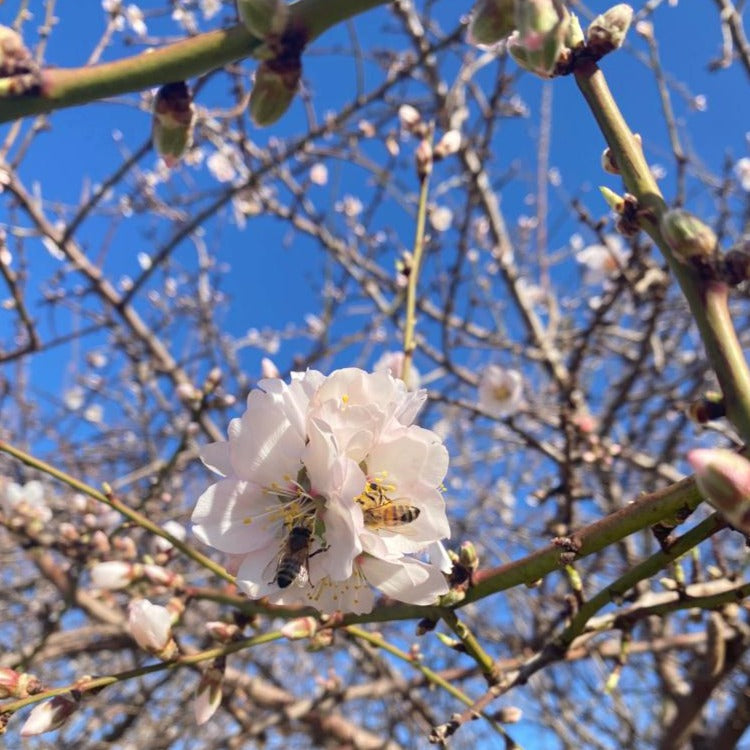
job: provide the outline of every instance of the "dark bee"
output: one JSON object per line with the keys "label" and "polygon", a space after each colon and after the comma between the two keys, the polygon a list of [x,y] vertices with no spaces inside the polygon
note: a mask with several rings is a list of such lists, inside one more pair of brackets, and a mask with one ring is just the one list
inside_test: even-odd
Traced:
{"label": "dark bee", "polygon": [[289,532],[284,553],[279,561],[276,573],[276,582],[279,588],[285,588],[300,577],[304,581],[307,577],[307,564],[310,553],[312,531],[304,526],[293,526]]}

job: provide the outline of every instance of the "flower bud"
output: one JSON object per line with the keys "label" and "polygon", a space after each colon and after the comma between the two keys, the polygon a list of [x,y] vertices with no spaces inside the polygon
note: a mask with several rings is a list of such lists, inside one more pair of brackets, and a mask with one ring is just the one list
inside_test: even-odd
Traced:
{"label": "flower bud", "polygon": [[415,152],[415,158],[418,177],[423,180],[431,173],[433,165],[433,153],[431,143],[424,138],[420,143]]}
{"label": "flower bud", "polygon": [[145,599],[130,601],[128,623],[131,634],[140,647],[164,660],[169,660],[177,654],[177,648],[171,635],[172,615],[166,607],[155,605]]}
{"label": "flower bud", "polygon": [[716,611],[712,611],[709,615],[709,619],[706,631],[705,672],[710,678],[716,678],[724,669],[726,658],[725,624],[721,614]]}
{"label": "flower bud", "polygon": [[194,711],[197,725],[205,724],[213,715],[221,704],[225,661],[221,659],[219,664],[215,663],[204,672],[197,688],[194,703]]}
{"label": "flower bud", "polygon": [[3,80],[3,96],[17,96],[33,93],[38,90],[41,84],[41,77],[39,67],[30,52],[24,45],[22,38],[15,30],[6,26],[0,26],[0,76]]}
{"label": "flower bud", "polygon": [[692,214],[682,209],[671,209],[662,215],[660,222],[660,231],[666,243],[678,259],[685,262],[713,256],[717,247],[717,237],[713,230]]}
{"label": "flower bud", "polygon": [[142,569],[140,565],[130,563],[121,561],[109,561],[97,563],[93,566],[90,571],[92,582],[96,587],[111,590],[115,590],[127,587],[131,583],[142,575]]}
{"label": "flower bud", "polygon": [[707,392],[702,398],[697,401],[690,404],[687,410],[688,417],[699,424],[704,424],[710,421],[721,419],[726,416],[726,408],[722,394],[717,392]]}
{"label": "flower bud", "polygon": [[36,677],[28,673],[19,673],[12,669],[5,667],[0,667],[0,699],[11,698],[24,698],[37,693],[42,689],[42,684]]}
{"label": "flower bud", "polygon": [[451,129],[444,134],[433,150],[433,156],[436,161],[444,158],[447,156],[457,153],[460,147],[462,138],[459,130]]}
{"label": "flower bud", "polygon": [[473,16],[469,28],[469,42],[476,45],[491,45],[506,37],[515,29],[514,0],[477,0],[473,12]]}
{"label": "flower bud", "polygon": [[602,153],[601,158],[601,165],[604,171],[610,174],[619,175],[620,172],[610,148],[606,147]]}
{"label": "flower bud", "polygon": [[36,706],[32,711],[21,729],[20,733],[23,737],[36,735],[55,730],[64,724],[77,708],[78,702],[69,694],[62,694],[55,697]]}
{"label": "flower bud", "polygon": [[240,633],[240,629],[236,624],[223,622],[224,621],[211,621],[204,624],[206,629],[213,639],[223,643],[228,643],[234,639]]}
{"label": "flower bud", "polygon": [[434,630],[437,625],[437,621],[433,619],[427,618],[422,618],[418,623],[416,629],[416,635],[419,636],[425,635],[425,634]]}
{"label": "flower bud", "polygon": [[623,43],[633,18],[633,9],[624,2],[614,6],[594,19],[587,30],[587,43],[590,51],[600,58],[620,47]]}
{"label": "flower bud", "polygon": [[280,373],[276,365],[270,358],[264,357],[261,361],[261,374],[263,378],[280,378]]}
{"label": "flower bud", "polygon": [[459,564],[466,568],[468,570],[473,573],[477,570],[479,563],[478,555],[474,544],[470,541],[466,541],[461,544],[459,551]]}
{"label": "flower bud", "polygon": [[329,628],[318,631],[312,636],[306,646],[306,650],[310,652],[315,652],[323,650],[327,648],[332,644],[334,637],[334,629]]}
{"label": "flower bud", "polygon": [[287,622],[281,629],[281,633],[287,638],[291,640],[309,638],[315,635],[317,631],[318,623],[314,617],[302,617]]}
{"label": "flower bud", "polygon": [[612,211],[618,214],[622,214],[625,204],[624,198],[605,186],[600,186],[599,189],[603,197]]}
{"label": "flower bud", "polygon": [[573,50],[581,48],[585,45],[585,37],[579,20],[576,14],[570,12],[570,18],[564,41],[566,47]]}
{"label": "flower bud", "polygon": [[174,167],[192,144],[194,119],[194,110],[191,94],[184,80],[163,85],[157,92],[153,104],[152,137],[153,144],[157,153],[168,167]]}
{"label": "flower bud", "polygon": [[695,472],[696,480],[701,493],[710,504],[724,515],[731,524],[744,533],[750,533],[750,461],[738,453],[725,449],[695,449],[688,453],[687,458]]}
{"label": "flower bud", "polygon": [[418,110],[410,104],[404,104],[400,106],[398,113],[399,119],[401,126],[404,130],[410,131],[421,122],[421,116]]}
{"label": "flower bud", "polygon": [[285,29],[289,15],[289,7],[284,0],[237,0],[237,11],[242,22],[252,35],[261,40],[265,40],[271,37],[280,35]]}
{"label": "flower bud", "polygon": [[570,14],[563,6],[561,16],[552,0],[525,0],[516,4],[516,13],[517,31],[510,36],[508,43],[508,51],[520,66],[544,78],[551,77],[559,60],[565,49],[565,41],[570,25]]}
{"label": "flower bud", "polygon": [[513,706],[508,706],[502,708],[493,716],[494,720],[502,724],[515,723],[519,722],[523,716],[523,711],[519,707]]}
{"label": "flower bud", "polygon": [[289,107],[296,93],[301,77],[302,69],[300,57],[293,57],[285,59],[278,58],[262,62],[256,70],[254,84],[250,96],[249,109],[251,117],[258,127],[264,127],[272,124],[282,117]]}

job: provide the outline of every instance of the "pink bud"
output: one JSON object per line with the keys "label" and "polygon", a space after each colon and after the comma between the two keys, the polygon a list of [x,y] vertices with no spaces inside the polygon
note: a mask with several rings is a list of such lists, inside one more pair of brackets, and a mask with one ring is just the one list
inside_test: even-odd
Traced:
{"label": "pink bud", "polygon": [[70,696],[63,694],[55,697],[36,706],[31,712],[20,732],[21,736],[30,736],[52,731],[63,725],[76,709],[79,703]]}
{"label": "pink bud", "polygon": [[746,533],[750,533],[750,461],[739,454],[725,449],[695,449],[688,453],[687,458],[694,470],[697,483],[702,494],[716,509],[720,511],[733,526]]}
{"label": "pink bud", "polygon": [[0,667],[0,699],[12,697],[15,698],[24,698],[39,692],[41,688],[41,684],[39,680],[31,674],[25,673],[19,673],[12,669],[5,667]]}

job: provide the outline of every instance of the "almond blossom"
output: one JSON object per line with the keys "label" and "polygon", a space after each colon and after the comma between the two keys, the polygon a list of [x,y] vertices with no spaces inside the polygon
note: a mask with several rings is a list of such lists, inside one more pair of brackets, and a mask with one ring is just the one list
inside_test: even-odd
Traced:
{"label": "almond blossom", "polygon": [[517,411],[523,404],[523,379],[521,373],[515,370],[502,368],[496,365],[490,365],[485,369],[480,378],[478,389],[478,397],[479,406],[485,411],[495,417],[502,417],[510,415]]}
{"label": "almond blossom", "polygon": [[430,604],[448,588],[440,569],[413,556],[450,533],[440,488],[448,466],[448,453],[435,433],[412,424],[427,395],[424,391],[411,392],[388,372],[367,373],[355,367],[336,371],[327,377],[316,371],[292,373],[289,385],[278,379],[265,379],[248,396],[246,413],[230,422],[228,440],[204,446],[200,455],[208,467],[225,477],[201,494],[193,514],[194,532],[202,541],[231,556],[240,588],[253,598],[266,597],[276,603],[312,605],[322,611],[369,612],[374,601],[371,584],[392,598],[418,604]]}

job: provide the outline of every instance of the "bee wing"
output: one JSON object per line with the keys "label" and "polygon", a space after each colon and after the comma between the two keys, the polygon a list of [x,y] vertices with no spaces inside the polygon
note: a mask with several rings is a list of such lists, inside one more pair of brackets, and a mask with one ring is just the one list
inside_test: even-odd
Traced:
{"label": "bee wing", "polygon": [[265,567],[263,571],[262,576],[264,582],[270,584],[276,583],[276,579],[281,558],[283,557],[283,552],[278,555],[274,556]]}

